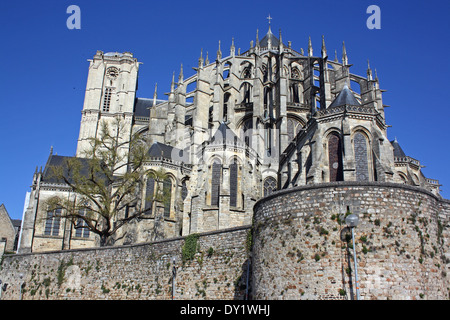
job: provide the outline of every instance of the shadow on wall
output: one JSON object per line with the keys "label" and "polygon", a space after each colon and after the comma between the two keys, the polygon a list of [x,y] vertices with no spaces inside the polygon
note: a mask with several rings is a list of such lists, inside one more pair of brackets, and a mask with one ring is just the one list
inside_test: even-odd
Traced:
{"label": "shadow on wall", "polygon": [[252,300],[251,287],[251,281],[252,277],[251,258],[247,258],[245,262],[241,266],[239,275],[234,283],[234,300]]}

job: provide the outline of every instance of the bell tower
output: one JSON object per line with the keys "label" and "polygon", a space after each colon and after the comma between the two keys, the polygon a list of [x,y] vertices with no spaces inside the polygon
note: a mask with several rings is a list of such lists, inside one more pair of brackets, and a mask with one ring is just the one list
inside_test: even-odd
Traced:
{"label": "bell tower", "polygon": [[139,63],[132,53],[126,52],[122,53],[114,52],[104,53],[101,51],[97,51],[90,63],[79,134],[76,156],[83,157],[83,150],[89,147],[89,138],[93,138],[98,136],[101,121],[107,121],[112,123],[118,116],[122,118],[127,134],[122,139],[129,139],[131,131],[134,103],[136,95]]}

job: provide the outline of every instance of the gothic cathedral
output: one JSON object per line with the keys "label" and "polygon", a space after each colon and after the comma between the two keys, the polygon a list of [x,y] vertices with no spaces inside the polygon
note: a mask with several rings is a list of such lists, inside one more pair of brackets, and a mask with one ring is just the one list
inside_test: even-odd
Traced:
{"label": "gothic cathedral", "polygon": [[[82,158],[83,150],[89,146],[88,139],[98,134],[100,121],[112,121],[118,116],[123,118],[128,138],[137,132],[147,141],[149,160],[146,164],[148,175],[145,192],[152,193],[156,188],[150,174],[163,168],[166,175],[164,186],[169,192],[170,198],[159,211],[152,203],[141,203],[149,208],[149,219],[135,221],[123,227],[117,237],[116,245],[136,243],[252,224],[253,207],[256,201],[281,189],[311,184],[333,183],[337,181],[375,181],[400,183],[419,186],[439,195],[439,182],[423,175],[419,161],[408,156],[403,152],[397,140],[388,140],[384,106],[378,76],[369,66],[365,76],[352,74],[344,44],[341,61],[329,58],[323,37],[321,55],[314,55],[310,38],[307,52],[293,50],[290,41],[283,43],[281,31],[277,38],[269,27],[268,31],[261,39],[258,34],[249,49],[242,53],[234,47],[234,40],[227,54],[223,54],[220,42],[214,61],[201,54],[195,74],[185,78],[182,66],[177,80],[173,74],[170,92],[165,100],[158,99],[156,92],[153,98],[137,98],[137,81],[140,62],[129,52],[122,53],[97,51],[90,63],[76,155]],[[56,155],[51,152],[45,168],[35,172],[28,207],[25,214],[20,248],[20,252],[29,252],[98,246],[96,236],[84,229],[75,229],[71,224],[55,218],[46,209],[45,200],[54,195],[67,195],[71,192],[67,185],[53,180],[48,174],[48,166],[59,166],[65,157]]]}

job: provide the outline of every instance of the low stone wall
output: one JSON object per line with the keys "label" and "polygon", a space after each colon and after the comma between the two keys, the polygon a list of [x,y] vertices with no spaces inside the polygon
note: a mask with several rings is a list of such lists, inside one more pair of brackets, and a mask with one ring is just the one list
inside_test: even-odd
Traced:
{"label": "low stone wall", "polygon": [[[3,292],[2,299],[29,299],[172,299],[172,274],[174,264],[176,271],[174,299],[244,299],[246,286],[248,254],[246,248],[246,241],[250,226],[246,226],[202,234],[198,235],[196,254],[192,259],[183,262],[182,251],[186,237],[181,237],[157,242],[126,246],[59,251],[40,253],[5,255],[1,264],[0,279],[8,285],[7,290]],[[25,284],[21,294],[20,286],[21,282]]]}
{"label": "low stone wall", "polygon": [[449,203],[420,188],[390,183],[374,183],[340,182],[298,187],[277,192],[257,202],[255,208],[253,235],[253,294],[256,299],[351,299],[355,296],[354,266],[351,233],[339,219],[339,214],[348,211],[359,214],[360,224],[355,230],[355,236],[361,299],[449,299]]}

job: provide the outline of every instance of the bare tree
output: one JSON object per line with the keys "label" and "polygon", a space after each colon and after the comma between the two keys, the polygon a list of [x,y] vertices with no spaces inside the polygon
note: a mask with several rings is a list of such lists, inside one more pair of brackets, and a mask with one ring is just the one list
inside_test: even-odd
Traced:
{"label": "bare tree", "polygon": [[50,170],[55,177],[69,186],[76,195],[72,198],[54,196],[47,201],[49,210],[59,209],[58,217],[68,219],[73,225],[75,229],[88,229],[99,236],[100,246],[112,245],[112,238],[119,228],[137,218],[145,218],[147,209],[144,208],[143,201],[164,201],[167,196],[158,187],[166,174],[162,171],[153,173],[152,177],[155,181],[156,190],[154,194],[144,195],[145,190],[146,174],[144,166],[148,158],[148,145],[136,133],[129,138],[122,120],[118,117],[112,126],[105,121],[101,123],[98,137],[89,139],[90,148],[84,151],[84,158],[66,158],[62,166],[51,166]]}

